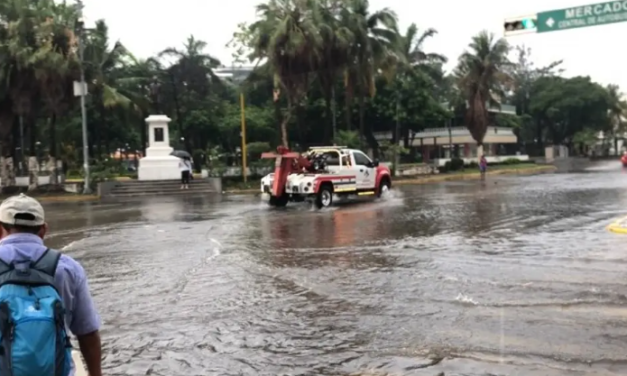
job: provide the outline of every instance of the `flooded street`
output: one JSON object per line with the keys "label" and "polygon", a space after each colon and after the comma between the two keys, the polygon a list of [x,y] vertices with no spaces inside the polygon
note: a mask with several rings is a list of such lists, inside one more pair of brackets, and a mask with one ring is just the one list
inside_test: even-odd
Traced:
{"label": "flooded street", "polygon": [[271,209],[256,196],[215,197],[211,199],[155,198],[133,203],[46,207],[52,231],[48,244],[78,259],[86,269],[104,322],[105,370],[106,375],[345,375],[350,373],[434,376],[443,371],[445,375],[627,375],[627,237],[610,233],[604,229],[615,217],[627,215],[627,174],[615,163],[606,163],[585,173],[515,177],[489,177],[485,184],[478,181],[450,182],[430,185],[397,187],[391,199],[340,206],[327,211],[315,211],[303,204],[293,204],[285,210]]}

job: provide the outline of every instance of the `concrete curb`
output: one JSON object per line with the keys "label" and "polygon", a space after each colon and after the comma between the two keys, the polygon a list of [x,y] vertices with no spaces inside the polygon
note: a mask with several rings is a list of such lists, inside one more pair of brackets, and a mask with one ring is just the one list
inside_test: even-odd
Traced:
{"label": "concrete curb", "polygon": [[59,203],[68,202],[66,203],[75,202],[93,202],[100,201],[100,197],[97,195],[70,195],[64,196],[63,194],[59,196],[32,196],[36,199],[41,202],[46,203],[61,202]]}

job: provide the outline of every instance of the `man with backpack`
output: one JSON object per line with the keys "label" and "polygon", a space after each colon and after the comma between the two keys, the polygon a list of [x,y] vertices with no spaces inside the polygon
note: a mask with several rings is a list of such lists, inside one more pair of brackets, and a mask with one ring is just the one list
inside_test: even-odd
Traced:
{"label": "man with backpack", "polygon": [[72,376],[75,372],[71,354],[72,349],[67,328],[76,336],[90,376],[102,376],[101,361],[100,319],[91,297],[85,272],[81,265],[70,257],[44,246],[43,240],[48,228],[44,218],[44,210],[38,201],[23,194],[5,199],[0,206],[0,376]]}

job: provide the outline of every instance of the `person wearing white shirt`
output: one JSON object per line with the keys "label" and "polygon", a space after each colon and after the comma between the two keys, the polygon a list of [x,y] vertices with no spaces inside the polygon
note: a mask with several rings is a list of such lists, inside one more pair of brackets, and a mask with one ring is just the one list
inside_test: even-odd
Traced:
{"label": "person wearing white shirt", "polygon": [[188,158],[183,158],[179,164],[179,166],[181,170],[181,183],[182,181],[181,189],[189,189],[189,185],[191,172],[192,169],[191,162]]}

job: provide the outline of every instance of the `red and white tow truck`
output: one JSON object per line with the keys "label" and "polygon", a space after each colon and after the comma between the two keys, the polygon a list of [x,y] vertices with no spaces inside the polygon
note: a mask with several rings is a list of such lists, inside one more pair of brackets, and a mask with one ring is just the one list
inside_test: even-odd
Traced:
{"label": "red and white tow truck", "polygon": [[276,158],[275,171],[262,178],[261,183],[261,192],[270,196],[268,201],[271,206],[285,206],[290,201],[301,202],[307,200],[313,201],[318,208],[332,206],[334,194],[340,197],[355,196],[365,196],[380,197],[391,188],[391,174],[388,167],[380,165],[378,161],[373,161],[362,151],[341,146],[312,147],[303,155],[291,151],[284,147],[279,146],[276,153],[263,153],[261,158]]}

